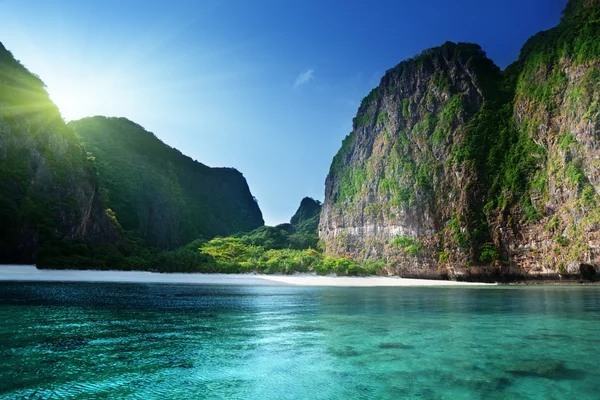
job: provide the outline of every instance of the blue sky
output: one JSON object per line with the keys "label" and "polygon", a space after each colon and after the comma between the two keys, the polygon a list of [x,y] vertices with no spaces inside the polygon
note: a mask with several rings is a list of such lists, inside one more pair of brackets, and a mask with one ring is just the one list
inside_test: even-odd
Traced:
{"label": "blue sky", "polygon": [[367,1],[289,0],[206,1],[78,0],[66,1],[0,0],[0,41],[33,72],[46,82],[48,90],[67,120],[93,115],[124,116],[140,124],[171,146],[207,165],[235,167],[244,174],[268,224],[287,222],[305,195],[323,200],[325,178],[332,158],[351,129],[351,122],[361,100],[379,81],[386,70],[407,58],[448,40],[477,42],[501,68],[515,60],[523,43],[532,35],[557,24],[567,0],[425,0]]}

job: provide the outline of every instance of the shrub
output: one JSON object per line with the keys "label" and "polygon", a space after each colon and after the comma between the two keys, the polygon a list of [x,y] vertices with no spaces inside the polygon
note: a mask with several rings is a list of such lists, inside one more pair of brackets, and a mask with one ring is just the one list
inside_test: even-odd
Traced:
{"label": "shrub", "polygon": [[497,250],[493,244],[491,243],[487,243],[483,245],[482,245],[480,249],[480,253],[479,260],[483,263],[488,264],[493,262],[498,259],[499,259],[499,254]]}
{"label": "shrub", "polygon": [[566,237],[562,236],[560,236],[555,239],[555,240],[558,244],[564,247],[568,246],[569,245],[569,241]]}
{"label": "shrub", "polygon": [[417,256],[424,248],[423,244],[418,241],[417,240],[407,236],[401,236],[396,238],[392,241],[391,246],[401,249],[412,256]]}

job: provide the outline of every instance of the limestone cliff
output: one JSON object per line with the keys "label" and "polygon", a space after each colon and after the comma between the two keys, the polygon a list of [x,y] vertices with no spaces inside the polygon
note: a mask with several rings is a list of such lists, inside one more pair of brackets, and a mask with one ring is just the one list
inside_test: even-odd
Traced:
{"label": "limestone cliff", "polygon": [[512,119],[521,136],[526,138],[538,148],[534,157],[530,159],[531,170],[528,176],[528,186],[519,203],[514,201],[501,208],[502,213],[490,213],[495,241],[502,246],[514,269],[526,274],[547,274],[578,275],[583,264],[593,265],[600,273],[600,198],[600,100],[600,1],[594,0],[570,1],[562,22],[557,28],[538,34],[526,43],[516,67],[520,71],[516,83]]}
{"label": "limestone cliff", "polygon": [[597,208],[600,176],[598,155],[600,33],[598,19],[598,0],[570,2],[559,26],[551,31],[538,34],[525,45],[519,60],[504,71],[495,66],[477,45],[447,43],[400,64],[386,73],[381,82],[362,102],[350,133],[333,161],[326,182],[325,198],[319,228],[327,253],[361,259],[386,259],[389,272],[407,276],[456,277],[541,276],[579,275],[581,264],[600,264]]}
{"label": "limestone cliff", "polygon": [[112,214],[107,215],[105,205],[99,191],[95,168],[74,133],[64,122],[58,110],[49,98],[42,81],[23,67],[0,43],[0,263],[30,263],[35,261],[37,252],[41,246],[54,240],[84,240],[92,243],[119,242],[120,234]]}
{"label": "limestone cliff", "polygon": [[176,248],[200,237],[211,238],[217,235],[225,236],[254,229],[264,224],[261,211],[251,193],[246,180],[240,172],[232,168],[212,168],[191,159],[176,149],[169,147],[154,135],[135,123],[124,118],[91,117],[68,123],[81,138],[87,151],[95,158],[100,182],[108,191],[108,204],[117,215],[124,229],[134,231],[151,244],[164,248]]}

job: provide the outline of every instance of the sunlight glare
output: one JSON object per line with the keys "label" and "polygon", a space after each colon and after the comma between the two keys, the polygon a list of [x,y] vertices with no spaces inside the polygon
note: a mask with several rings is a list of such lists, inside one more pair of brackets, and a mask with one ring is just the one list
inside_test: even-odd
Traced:
{"label": "sunlight glare", "polygon": [[107,106],[115,102],[115,99],[120,99],[114,84],[107,82],[95,82],[91,81],[85,82],[80,79],[76,78],[65,82],[65,81],[48,84],[47,89],[50,97],[57,105],[65,121],[69,121],[91,116],[102,114],[107,110]]}

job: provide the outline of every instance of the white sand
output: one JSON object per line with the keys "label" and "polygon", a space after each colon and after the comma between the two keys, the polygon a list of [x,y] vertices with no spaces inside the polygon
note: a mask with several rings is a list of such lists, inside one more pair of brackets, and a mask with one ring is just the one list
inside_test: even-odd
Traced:
{"label": "white sand", "polygon": [[87,282],[153,283],[193,284],[206,285],[293,286],[328,286],[351,287],[398,287],[419,286],[423,287],[438,286],[481,286],[490,284],[414,279],[406,279],[395,277],[348,277],[318,276],[306,274],[290,275],[224,274],[194,274],[172,273],[156,273],[140,271],[52,270],[39,270],[32,265],[0,265],[0,281]]}

